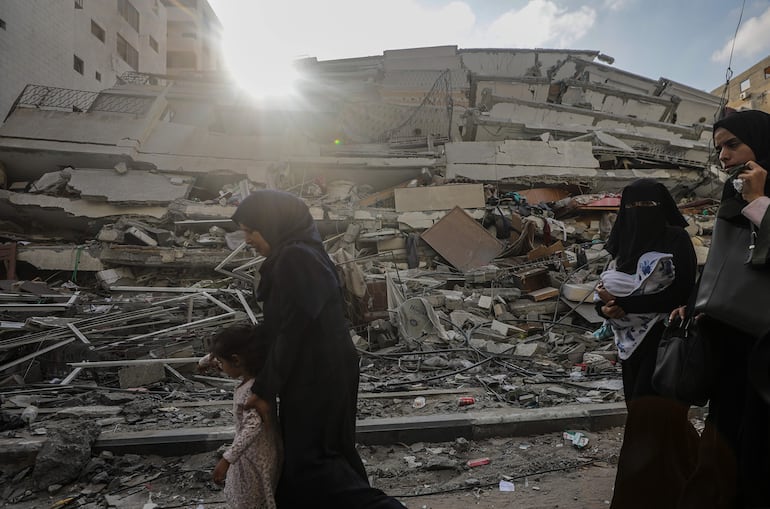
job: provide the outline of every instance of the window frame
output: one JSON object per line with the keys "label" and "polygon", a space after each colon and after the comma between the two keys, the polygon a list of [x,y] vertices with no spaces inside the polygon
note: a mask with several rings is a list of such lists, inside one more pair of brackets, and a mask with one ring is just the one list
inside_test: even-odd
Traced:
{"label": "window frame", "polygon": [[82,75],[84,75],[85,67],[84,60],[79,57],[75,54],[73,54],[73,69],[77,72]]}
{"label": "window frame", "polygon": [[[139,52],[118,32],[116,42],[116,51],[121,59],[133,69],[138,72],[139,68]],[[135,58],[135,65],[131,62]],[[121,46],[123,46],[123,51],[121,51]]]}
{"label": "window frame", "polygon": [[[91,19],[91,34],[95,36],[99,40],[103,43],[106,43],[106,30],[98,24],[95,20]],[[98,33],[93,30],[96,28],[98,29]]]}
{"label": "window frame", "polygon": [[138,34],[140,30],[140,15],[138,11],[129,0],[118,0],[118,11],[121,16]]}

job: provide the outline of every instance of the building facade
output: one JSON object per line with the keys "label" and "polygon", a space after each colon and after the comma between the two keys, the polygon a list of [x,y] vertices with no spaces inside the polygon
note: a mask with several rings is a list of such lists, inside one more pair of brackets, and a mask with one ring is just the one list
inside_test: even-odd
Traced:
{"label": "building facade", "polygon": [[221,62],[221,24],[206,0],[13,0],[3,0],[0,4],[0,124],[28,83],[70,90],[95,92],[114,86],[117,77],[129,72],[148,74],[173,74],[194,71],[217,71]]}
{"label": "building facade", "polygon": [[221,23],[206,0],[162,0],[167,11],[168,23],[167,52],[167,72],[172,75],[180,72],[201,71],[219,71],[222,58],[220,52],[222,33]]}
{"label": "building facade", "polygon": [[[744,109],[757,109],[770,113],[770,54],[747,70],[733,77],[727,88],[726,105],[737,110]],[[714,90],[713,94],[722,96],[725,87],[722,85]]]}

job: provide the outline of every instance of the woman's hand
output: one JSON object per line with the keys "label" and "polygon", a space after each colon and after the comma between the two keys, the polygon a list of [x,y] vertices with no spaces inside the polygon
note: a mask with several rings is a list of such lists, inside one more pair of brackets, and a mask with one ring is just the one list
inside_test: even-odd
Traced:
{"label": "woman's hand", "polygon": [[678,318],[682,323],[685,319],[686,313],[686,306],[681,306],[674,309],[670,314],[668,318],[668,323],[674,323]]}
{"label": "woman's hand", "polygon": [[746,163],[746,168],[735,178],[743,181],[743,186],[741,192],[743,199],[750,203],[754,200],[764,195],[765,183],[767,179],[767,170],[754,161],[750,161]]}
{"label": "woman's hand", "polygon": [[272,406],[267,401],[252,393],[245,402],[243,408],[246,410],[250,410],[255,409],[266,427],[272,425]]}
{"label": "woman's hand", "polygon": [[609,301],[608,300],[601,308],[603,314],[609,318],[614,319],[623,318],[626,314],[624,310],[617,304],[614,299]]}
{"label": "woman's hand", "polygon": [[600,282],[596,287],[596,291],[601,300],[607,305],[610,301],[614,301],[615,297],[604,287],[603,283]]}
{"label": "woman's hand", "polygon": [[217,464],[213,471],[212,476],[214,482],[219,485],[224,485],[226,477],[227,472],[230,466],[230,464],[226,459],[222,458]]}

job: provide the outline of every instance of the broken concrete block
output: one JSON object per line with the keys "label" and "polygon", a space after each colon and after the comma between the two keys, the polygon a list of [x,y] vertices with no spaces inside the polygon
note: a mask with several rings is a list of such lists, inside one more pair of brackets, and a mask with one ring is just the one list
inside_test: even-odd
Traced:
{"label": "broken concrete block", "polygon": [[568,389],[562,387],[556,386],[551,386],[546,388],[546,392],[554,395],[564,397],[571,396],[573,392]]}
{"label": "broken concrete block", "polygon": [[504,353],[509,352],[514,349],[515,345],[509,343],[490,341],[488,341],[486,347],[486,351],[493,354],[500,354]]}
{"label": "broken concrete block", "polygon": [[496,332],[500,333],[502,335],[507,337],[518,333],[522,333],[526,332],[522,329],[512,325],[503,323],[497,320],[493,320],[491,325],[491,329]]}
{"label": "broken concrete block", "polygon": [[105,270],[96,273],[96,277],[97,279],[105,289],[109,289],[110,286],[121,285],[131,286],[135,281],[133,273],[129,267],[120,267],[118,268]]}
{"label": "broken concrete block", "polygon": [[125,389],[130,388],[145,386],[165,379],[165,369],[162,363],[154,363],[150,364],[124,367],[119,372],[119,377],[120,387]]}
{"label": "broken concrete block", "polygon": [[450,311],[463,309],[463,300],[462,296],[450,295],[445,295],[445,307]]}
{"label": "broken concrete block", "polygon": [[79,420],[75,426],[65,426],[61,425],[51,430],[46,441],[37,456],[33,473],[33,478],[39,488],[46,488],[53,484],[66,484],[71,481],[78,478],[82,469],[86,466],[91,457],[92,446],[101,432],[101,428],[91,421],[87,420]]}
{"label": "broken concrete block", "polygon": [[535,355],[543,355],[546,351],[545,347],[542,343],[534,342],[529,343],[523,343],[517,344],[514,353],[515,356],[531,357]]}
{"label": "broken concrete block", "polygon": [[91,405],[89,406],[77,406],[64,408],[56,412],[56,416],[68,417],[87,418],[91,419],[115,416],[121,413],[123,409],[119,406],[111,406]]}
{"label": "broken concrete block", "polygon": [[492,302],[492,298],[489,296],[484,296],[482,295],[479,300],[478,303],[478,307],[489,310],[490,308],[491,310]]}
{"label": "broken concrete block", "polygon": [[122,243],[124,240],[124,232],[117,228],[113,225],[106,225],[101,228],[97,235],[96,239],[103,242],[107,242]]}
{"label": "broken concrete block", "polygon": [[134,226],[132,226],[125,231],[125,235],[133,238],[137,240],[141,243],[145,244],[149,246],[157,246],[158,242],[156,241],[146,233]]}

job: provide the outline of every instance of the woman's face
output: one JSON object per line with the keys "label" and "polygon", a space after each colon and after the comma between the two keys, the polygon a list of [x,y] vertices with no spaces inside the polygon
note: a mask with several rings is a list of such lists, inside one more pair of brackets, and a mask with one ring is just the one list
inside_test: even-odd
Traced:
{"label": "woman's face", "polygon": [[719,155],[719,159],[724,170],[750,161],[754,161],[756,157],[752,149],[732,133],[726,129],[720,127],[714,131],[714,141],[715,149]]}
{"label": "woman's face", "polygon": [[269,244],[260,233],[258,230],[254,230],[242,224],[241,223],[240,228],[245,233],[245,242],[256,250],[261,255],[267,257],[271,253],[271,248]]}

